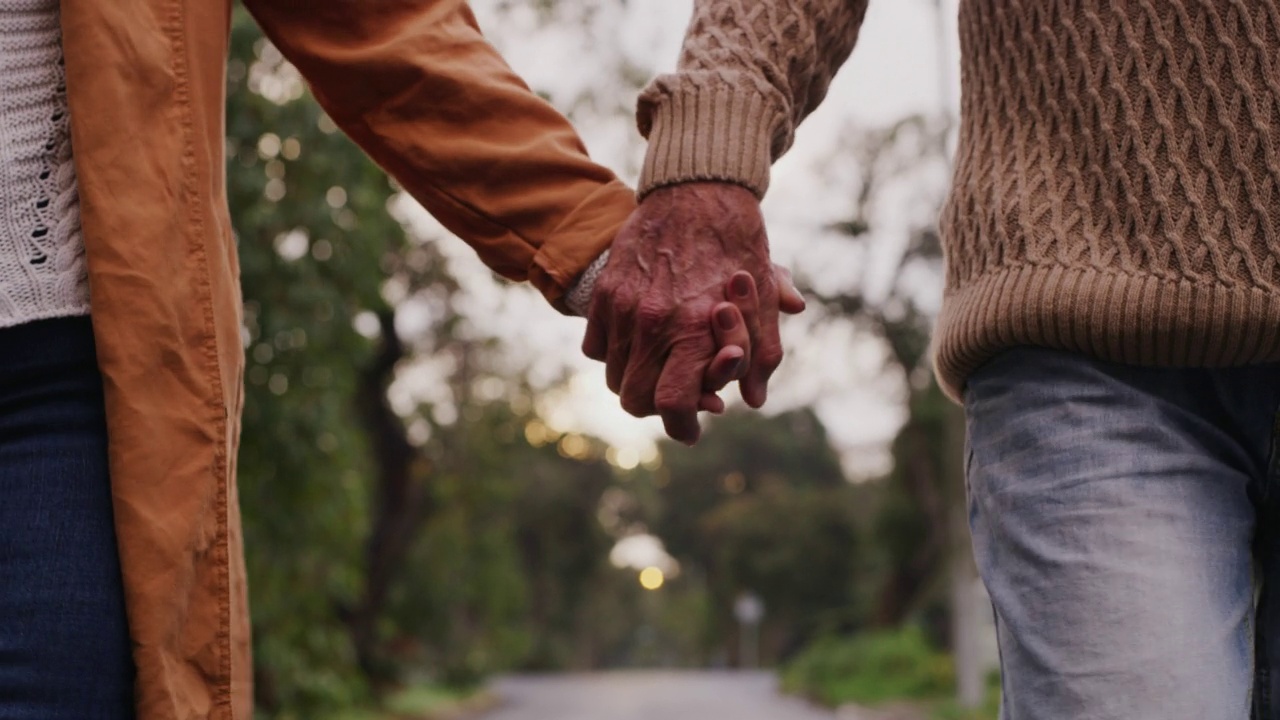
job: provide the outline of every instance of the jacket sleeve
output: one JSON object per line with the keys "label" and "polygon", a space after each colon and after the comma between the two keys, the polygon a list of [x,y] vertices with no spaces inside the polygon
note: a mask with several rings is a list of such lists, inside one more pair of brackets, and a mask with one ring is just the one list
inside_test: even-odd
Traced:
{"label": "jacket sleeve", "polygon": [[639,188],[641,196],[661,186],[698,180],[726,181],[743,185],[762,198],[767,188],[771,164],[791,146],[796,126],[820,104],[835,73],[852,52],[869,0],[696,0],[676,73],[657,78],[641,95],[637,117],[641,133],[650,140]]}
{"label": "jacket sleeve", "polygon": [[569,122],[528,88],[484,38],[465,0],[244,0],[270,39],[307,79],[316,98],[335,123],[448,228],[474,247],[483,261],[506,278],[531,281],[559,309],[566,290],[609,244],[635,205],[634,193],[608,170],[592,162]]}

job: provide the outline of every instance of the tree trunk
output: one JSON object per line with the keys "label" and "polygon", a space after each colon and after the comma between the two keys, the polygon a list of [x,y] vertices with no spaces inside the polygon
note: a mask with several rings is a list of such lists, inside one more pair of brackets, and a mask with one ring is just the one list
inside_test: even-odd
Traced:
{"label": "tree trunk", "polygon": [[396,365],[405,357],[407,351],[395,328],[394,311],[387,309],[379,314],[382,342],[380,350],[367,368],[361,373],[357,390],[357,405],[375,458],[376,480],[371,528],[366,550],[365,585],[361,599],[347,618],[360,669],[375,686],[389,678],[389,670],[382,658],[381,640],[377,634],[378,621],[384,610],[389,590],[418,530],[431,512],[431,499],[424,479],[427,473],[427,462],[406,439],[403,424],[390,406],[386,393],[393,378]]}

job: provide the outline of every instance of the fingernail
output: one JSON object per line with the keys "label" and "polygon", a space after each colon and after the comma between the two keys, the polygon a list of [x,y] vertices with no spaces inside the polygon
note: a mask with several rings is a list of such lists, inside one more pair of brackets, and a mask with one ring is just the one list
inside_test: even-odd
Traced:
{"label": "fingernail", "polygon": [[734,293],[739,297],[747,297],[750,293],[750,281],[747,275],[735,275],[731,281],[731,287]]}
{"label": "fingernail", "polygon": [[725,307],[716,312],[716,318],[719,325],[723,330],[732,330],[737,324],[736,314],[731,307]]}

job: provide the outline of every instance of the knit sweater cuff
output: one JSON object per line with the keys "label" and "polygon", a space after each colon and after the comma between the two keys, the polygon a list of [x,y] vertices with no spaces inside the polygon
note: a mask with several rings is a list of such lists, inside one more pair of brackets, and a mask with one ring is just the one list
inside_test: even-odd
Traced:
{"label": "knit sweater cuff", "polygon": [[697,181],[720,181],[743,185],[762,199],[768,187],[774,134],[785,121],[785,113],[756,91],[726,87],[693,87],[643,101],[641,107],[641,129],[647,133],[649,144],[638,188],[639,198],[663,186]]}

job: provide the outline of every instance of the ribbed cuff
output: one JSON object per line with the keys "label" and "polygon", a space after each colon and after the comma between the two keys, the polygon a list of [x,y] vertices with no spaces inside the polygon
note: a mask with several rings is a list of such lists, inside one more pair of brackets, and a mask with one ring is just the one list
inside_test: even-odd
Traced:
{"label": "ribbed cuff", "polygon": [[695,181],[720,181],[743,185],[762,199],[768,186],[774,132],[784,120],[784,114],[758,92],[724,87],[692,88],[658,98],[642,109],[647,115],[649,145],[639,183],[638,195],[642,198],[651,191],[664,186]]}

